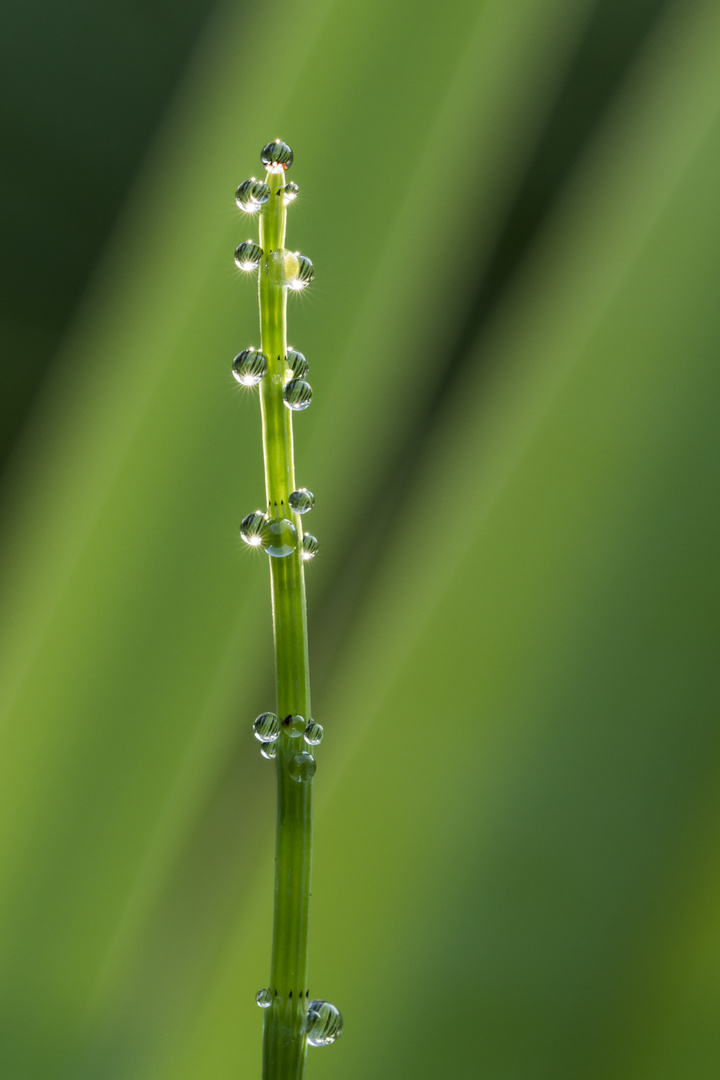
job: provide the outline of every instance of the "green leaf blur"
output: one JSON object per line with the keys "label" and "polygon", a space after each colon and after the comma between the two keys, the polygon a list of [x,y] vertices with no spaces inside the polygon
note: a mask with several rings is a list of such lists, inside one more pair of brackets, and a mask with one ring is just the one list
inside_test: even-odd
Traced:
{"label": "green leaf blur", "polygon": [[[622,63],[608,27],[624,32],[619,5],[578,0],[455,0],[444,6],[306,0],[215,11],[26,427],[5,486],[0,621],[0,1075],[20,1080],[211,1080],[260,1076],[261,1017],[253,998],[268,976],[272,897],[273,780],[250,729],[255,714],[273,707],[268,573],[264,555],[240,544],[239,519],[264,501],[257,399],[229,377],[232,355],[258,340],[255,287],[233,268],[233,247],[251,234],[232,202],[236,183],[258,169],[261,145],[279,135],[293,146],[300,196],[290,211],[292,243],[314,260],[316,283],[290,306],[291,343],[309,356],[314,405],[295,422],[298,477],[318,498],[311,522],[321,550],[307,572],[315,717],[326,729],[318,755],[311,992],[341,1007],[346,1029],[335,1047],[309,1051],[309,1080],[454,1076],[517,1080],[706,1080],[720,1068],[717,665],[720,271],[720,11],[707,0],[646,4],[647,18]],[[576,91],[593,48],[614,60],[593,110]]]}

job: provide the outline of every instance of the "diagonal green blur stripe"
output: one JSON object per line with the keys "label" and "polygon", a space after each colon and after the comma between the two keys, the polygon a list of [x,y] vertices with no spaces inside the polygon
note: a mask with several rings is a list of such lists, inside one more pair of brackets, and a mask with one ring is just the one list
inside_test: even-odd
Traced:
{"label": "diagonal green blur stripe", "polygon": [[[267,707],[270,629],[264,564],[238,549],[237,519],[263,499],[256,403],[228,380],[230,357],[256,333],[253,288],[237,281],[230,253],[245,231],[232,204],[232,189],[248,168],[248,151],[279,131],[298,147],[297,173],[303,189],[293,226],[293,244],[317,236],[311,255],[327,277],[291,315],[318,378],[316,425],[342,403],[325,436],[299,437],[299,457],[329,492],[318,524],[345,515],[328,537],[329,563],[342,558],[342,531],[362,521],[366,471],[379,468],[397,416],[413,408],[403,354],[412,353],[418,378],[459,301],[453,266],[469,221],[479,228],[472,258],[479,260],[492,235],[492,218],[516,180],[587,5],[569,0],[517,4],[511,11],[495,3],[457,3],[414,20],[410,6],[306,4],[256,8],[253,22],[239,26],[228,7],[216,19],[70,340],[56,378],[35,418],[5,497],[6,527],[0,655],[0,856],[2,860],[0,982],[5,1027],[1,1053],[7,1075],[58,1077],[76,1057],[79,1031],[94,1039],[93,1002],[101,1014],[136,956],[137,938],[184,845],[197,841],[192,831],[226,755],[234,752],[236,720]],[[227,851],[239,864],[232,888],[243,898],[244,881],[257,861],[262,831],[254,826],[258,798],[271,798],[246,749],[232,777],[244,796]],[[448,210],[421,173],[391,199],[381,198],[386,172],[409,146],[413,161],[438,175],[461,146],[463,178],[476,195]],[[164,1000],[151,1002],[161,1034],[196,1001],[217,942],[209,928],[194,939],[182,911],[171,926],[187,949],[187,993],[178,979],[175,1014]],[[126,1038],[121,1053],[102,1063],[101,1075],[131,1075],[137,1054],[145,1066],[163,1049]],[[264,80],[270,38],[276,56],[288,58],[286,79]],[[327,183],[329,164],[349,156],[344,186]],[[361,42],[373,51],[374,70],[362,62]],[[428,249],[427,236],[442,230],[445,241]],[[337,461],[327,454],[328,437],[338,446]],[[429,264],[443,287],[430,286]]]}
{"label": "diagonal green blur stripe", "polygon": [[[718,466],[716,282],[720,233],[716,196],[720,142],[717,94],[720,18],[711,4],[679,5],[662,27],[560,213],[488,337],[478,346],[497,374],[481,399],[472,386],[447,411],[422,461],[384,565],[330,686],[319,690],[318,710],[336,741],[320,752],[318,807],[312,992],[340,1003],[348,1022],[341,1042],[312,1061],[314,1076],[478,1075],[552,1077],[616,1075],[628,1050],[628,1012],[642,1013],[646,977],[683,927],[668,936],[667,880],[683,867],[688,839],[696,846],[700,868],[711,860],[716,830],[699,813],[717,782],[717,676],[710,635],[717,616],[717,509],[711,504]],[[207,997],[204,1016],[163,1075],[230,1075],[249,1062],[246,969],[256,970],[265,918],[258,890],[242,910]],[[690,1056],[686,1075],[700,1079],[717,1067],[716,1037],[706,1030],[703,1051]],[[417,524],[429,491],[443,496]],[[680,1015],[675,1020],[679,1048],[688,1042]],[[648,1027],[646,1036],[664,1047],[664,1032]],[[707,906],[706,897],[688,895],[685,907]],[[696,870],[686,887],[702,892]]]}

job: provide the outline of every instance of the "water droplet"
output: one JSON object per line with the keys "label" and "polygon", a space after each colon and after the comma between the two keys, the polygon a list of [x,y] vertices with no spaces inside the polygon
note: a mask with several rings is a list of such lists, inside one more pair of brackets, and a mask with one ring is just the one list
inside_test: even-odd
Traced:
{"label": "water droplet", "polygon": [[251,178],[242,182],[238,187],[236,193],[236,202],[239,208],[247,213],[253,213],[260,209],[263,204],[267,202],[270,196],[270,190],[266,183]]}
{"label": "water droplet", "polygon": [[302,558],[305,562],[311,560],[317,553],[319,545],[316,537],[306,532],[303,537],[302,546]]}
{"label": "water droplet", "polygon": [[270,712],[259,714],[253,724],[253,728],[255,736],[260,742],[273,742],[279,738],[281,728],[281,724],[277,715]]}
{"label": "water droplet", "polygon": [[267,1008],[272,1004],[273,998],[273,992],[269,989],[260,989],[256,995],[256,1003],[262,1008]]}
{"label": "water droplet", "polygon": [[259,510],[245,516],[241,522],[240,531],[242,539],[250,546],[259,547],[262,543],[262,532],[267,520],[265,514]]}
{"label": "water droplet", "polygon": [[263,742],[260,751],[262,756],[269,760],[275,759],[277,752],[277,742]]}
{"label": "water droplet", "polygon": [[290,520],[283,519],[273,519],[266,522],[262,530],[261,541],[263,549],[272,557],[287,557],[297,548],[298,540],[297,530]]}
{"label": "water droplet", "polygon": [[309,383],[301,379],[292,379],[283,387],[283,398],[286,405],[293,411],[301,411],[307,408],[310,404],[312,400],[312,389]]}
{"label": "water droplet", "polygon": [[258,350],[253,348],[242,350],[234,359],[232,364],[233,376],[241,385],[249,386],[257,385],[267,373],[268,361],[267,356]]}
{"label": "water droplet", "polygon": [[316,762],[314,757],[310,753],[303,751],[293,756],[288,760],[287,769],[291,779],[299,783],[308,782],[312,779],[316,771]]}
{"label": "water droplet", "polygon": [[240,244],[235,251],[235,262],[238,268],[244,271],[253,271],[258,269],[263,256],[263,249],[257,244],[250,240]]}
{"label": "water droplet", "polygon": [[306,726],[304,733],[304,739],[307,744],[315,746],[321,743],[324,733],[322,725],[311,719]]}
{"label": "water droplet", "polygon": [[270,281],[276,286],[286,286],[297,277],[299,270],[299,260],[297,254],[286,249],[282,248],[270,251],[265,260],[264,269]]}
{"label": "water droplet", "polygon": [[330,1045],[336,1041],[343,1029],[343,1020],[341,1014],[337,1008],[329,1002],[318,1000],[314,1000],[309,1002],[306,1020],[307,1045],[319,1047]]}
{"label": "water droplet", "polygon": [[280,189],[280,192],[286,205],[295,200],[299,192],[299,188],[297,184],[292,182],[290,182]]}
{"label": "water droplet", "polygon": [[261,152],[261,160],[264,167],[271,173],[281,173],[290,167],[293,162],[293,152],[287,144],[278,139],[267,144]]}
{"label": "water droplet", "polygon": [[285,359],[285,365],[287,370],[289,370],[294,378],[303,378],[308,373],[309,367],[309,363],[303,354],[293,349],[289,349]]}
{"label": "water droplet", "polygon": [[313,281],[315,274],[314,267],[311,261],[308,257],[296,253],[297,259],[297,271],[294,277],[288,283],[288,287],[293,290],[298,291],[304,289]]}
{"label": "water droplet", "polygon": [[305,718],[298,714],[294,714],[285,717],[282,723],[284,729],[291,738],[296,738],[303,735],[306,727],[306,723]]}
{"label": "water droplet", "polygon": [[289,494],[288,502],[293,511],[299,514],[304,514],[312,510],[315,504],[315,497],[313,493],[305,488],[301,488]]}

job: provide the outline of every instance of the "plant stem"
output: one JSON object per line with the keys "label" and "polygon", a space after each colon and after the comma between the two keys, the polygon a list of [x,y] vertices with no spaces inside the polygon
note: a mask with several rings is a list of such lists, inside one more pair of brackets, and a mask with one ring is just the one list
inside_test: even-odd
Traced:
{"label": "plant stem", "polygon": [[[274,995],[272,1004],[265,1012],[263,1043],[263,1080],[302,1080],[306,1053],[305,1020],[306,1013],[312,834],[312,781],[293,781],[288,771],[288,761],[305,747],[302,738],[291,738],[284,726],[277,745],[277,823],[273,935],[270,988]],[[260,387],[268,516],[293,520],[298,532],[298,546],[288,557],[270,559],[277,693],[277,715],[282,719],[290,715],[311,716],[305,588],[302,555],[302,528],[298,517],[289,509],[288,497],[295,488],[292,424],[292,412],[285,406],[282,395],[286,351],[286,286],[272,282],[261,266],[259,274],[259,294],[262,350],[268,358],[268,372]],[[266,181],[272,192],[260,215],[260,244],[266,255],[285,246],[286,208],[279,190],[285,182],[284,174],[268,173]]]}

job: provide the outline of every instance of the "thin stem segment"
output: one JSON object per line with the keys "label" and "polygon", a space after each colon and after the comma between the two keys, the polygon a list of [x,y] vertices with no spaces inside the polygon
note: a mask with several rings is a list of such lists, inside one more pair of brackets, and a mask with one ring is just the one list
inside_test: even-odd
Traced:
{"label": "thin stem segment", "polygon": [[[292,738],[284,724],[277,746],[277,817],[274,915],[270,988],[274,998],[265,1015],[263,1042],[263,1080],[302,1080],[306,1051],[305,1021],[308,995],[308,953],[312,836],[312,780],[294,781],[287,768],[292,758],[304,749],[303,738]],[[296,715],[311,717],[305,589],[302,555],[302,529],[299,519],[289,508],[288,497],[295,488],[292,417],[282,398],[286,352],[286,285],[274,282],[261,264],[259,275],[259,294],[262,350],[268,358],[268,372],[260,387],[268,517],[292,520],[298,532],[298,547],[288,556],[270,559],[277,693],[277,712],[281,720]],[[285,184],[284,173],[268,173],[266,180],[271,194],[260,215],[260,244],[266,256],[285,247],[286,209],[280,189]]]}

